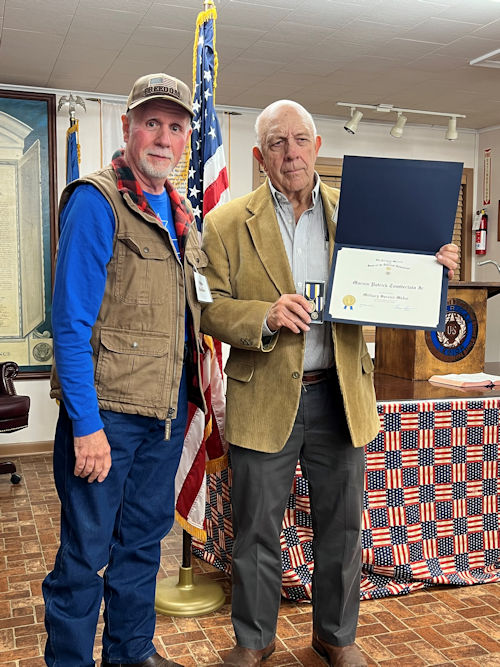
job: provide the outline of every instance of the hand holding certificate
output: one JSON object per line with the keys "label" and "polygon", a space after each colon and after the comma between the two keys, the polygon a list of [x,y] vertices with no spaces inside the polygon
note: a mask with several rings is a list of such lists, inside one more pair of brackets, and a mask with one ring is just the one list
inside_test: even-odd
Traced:
{"label": "hand holding certificate", "polygon": [[412,160],[366,158],[346,156],[344,162],[338,224],[325,313],[325,318],[341,322],[371,324],[382,326],[436,330],[444,325],[447,278],[434,253],[443,245],[450,242],[452,236],[463,164]]}

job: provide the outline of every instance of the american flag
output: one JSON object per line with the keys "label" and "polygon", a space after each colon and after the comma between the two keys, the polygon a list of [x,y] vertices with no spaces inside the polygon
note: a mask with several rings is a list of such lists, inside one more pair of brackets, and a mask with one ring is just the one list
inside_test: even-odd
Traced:
{"label": "american flag", "polygon": [[217,71],[217,55],[215,49],[215,27],[216,11],[213,7],[199,14],[197,21],[195,73],[193,85],[194,89],[193,110],[195,114],[192,122],[191,158],[188,176],[188,194],[199,230],[202,230],[203,216],[217,206],[229,201],[229,192],[228,179],[220,128],[215,110],[214,101]]}
{"label": "american flag", "polygon": [[[202,383],[209,414],[205,415],[195,406],[190,403],[184,448],[176,478],[176,518],[183,528],[198,539],[205,540],[206,472],[215,472],[224,463],[226,444],[223,436],[225,407],[220,347],[220,343],[204,335],[203,345],[202,368]],[[215,22],[217,15],[212,2],[208,8],[197,16],[193,81],[194,94],[193,101],[194,118],[192,123],[191,154],[188,176],[188,195],[199,231],[202,232],[203,216],[217,206],[229,201],[228,175],[226,168],[220,129],[214,106],[214,96],[217,72],[217,55],[215,49]]]}

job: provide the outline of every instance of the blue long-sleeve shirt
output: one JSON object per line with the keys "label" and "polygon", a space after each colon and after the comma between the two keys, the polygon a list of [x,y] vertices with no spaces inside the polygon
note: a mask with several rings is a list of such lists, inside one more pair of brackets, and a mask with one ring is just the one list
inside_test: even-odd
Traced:
{"label": "blue long-sleeve shirt", "polygon": [[[60,235],[55,277],[52,318],[54,341],[54,356],[66,408],[73,423],[74,436],[82,436],[95,432],[103,427],[94,386],[94,370],[90,340],[103,298],[107,276],[107,264],[112,259],[115,228],[114,216],[110,205],[102,194],[92,185],[82,184],[75,189],[60,216]],[[177,242],[169,198],[165,191],[164,197],[150,196],[144,193],[153,209],[159,212],[177,250]]]}

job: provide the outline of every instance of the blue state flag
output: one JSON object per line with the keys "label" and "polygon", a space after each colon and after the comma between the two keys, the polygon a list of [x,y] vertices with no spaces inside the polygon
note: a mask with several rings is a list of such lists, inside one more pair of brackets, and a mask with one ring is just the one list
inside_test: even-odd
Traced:
{"label": "blue state flag", "polygon": [[78,128],[78,121],[67,129],[67,142],[66,165],[66,182],[68,183],[79,178],[79,146],[77,138]]}

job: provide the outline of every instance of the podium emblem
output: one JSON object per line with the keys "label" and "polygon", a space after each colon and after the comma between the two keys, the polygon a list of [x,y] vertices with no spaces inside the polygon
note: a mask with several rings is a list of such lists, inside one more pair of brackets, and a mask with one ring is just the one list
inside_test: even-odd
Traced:
{"label": "podium emblem", "polygon": [[452,362],[459,361],[468,355],[473,349],[477,339],[478,325],[476,314],[470,305],[461,299],[449,298],[447,308],[444,331],[425,332],[425,338],[428,349],[439,361]]}

